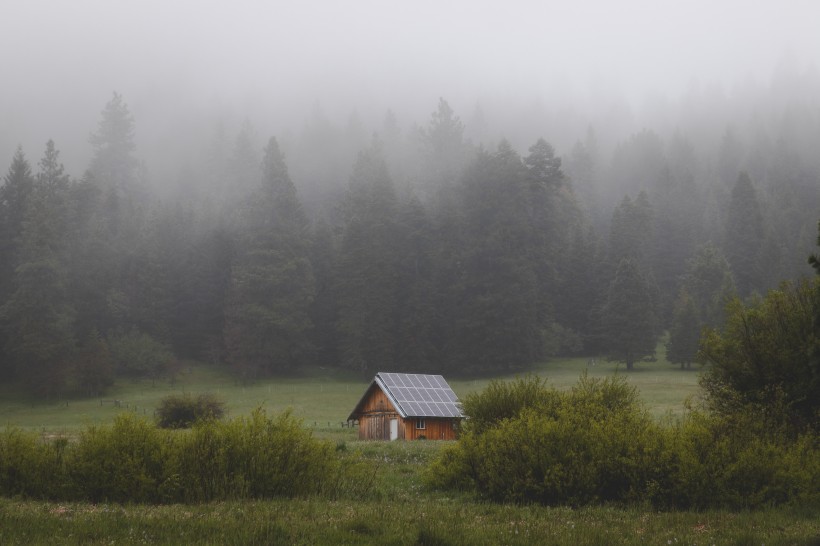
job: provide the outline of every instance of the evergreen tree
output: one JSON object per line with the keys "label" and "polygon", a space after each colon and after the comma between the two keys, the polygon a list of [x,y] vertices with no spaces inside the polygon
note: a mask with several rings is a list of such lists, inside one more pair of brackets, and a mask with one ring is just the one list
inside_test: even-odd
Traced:
{"label": "evergreen tree", "polygon": [[77,383],[81,391],[90,396],[99,396],[114,383],[113,357],[106,342],[96,330],[92,330],[76,353],[73,372]]}
{"label": "evergreen tree", "polygon": [[605,306],[602,312],[603,342],[609,358],[626,363],[627,370],[633,370],[635,361],[654,354],[657,338],[651,293],[637,266],[627,259],[622,259],[618,267],[614,279],[610,285]]}
{"label": "evergreen tree", "polygon": [[261,374],[293,369],[307,362],[313,353],[310,338],[311,323],[309,311],[315,292],[313,273],[309,259],[309,223],[302,209],[282,154],[275,138],[271,138],[266,148],[262,166],[262,185],[252,195],[245,208],[245,219],[232,272],[226,312],[225,339],[228,360],[245,378],[253,378]]}
{"label": "evergreen tree", "polygon": [[0,255],[0,301],[8,297],[13,276],[13,271],[19,257],[19,249],[25,216],[34,188],[34,178],[31,172],[31,168],[21,147],[18,147],[8,172],[4,177],[3,184],[0,188]]}
{"label": "evergreen tree", "polygon": [[117,193],[132,192],[136,177],[138,164],[133,154],[136,146],[134,140],[135,134],[134,121],[127,105],[120,94],[114,92],[112,99],[107,103],[102,112],[97,131],[90,136],[94,154],[91,162],[90,170],[97,181],[105,187],[113,189]]}
{"label": "evergreen tree", "polygon": [[66,289],[65,250],[67,181],[62,174],[62,168],[57,161],[58,154],[50,140],[42,164],[43,169],[35,179],[23,220],[19,255],[14,278],[14,291],[0,309],[0,315],[6,335],[6,348],[17,368],[17,374],[33,393],[48,396],[61,392],[67,380],[74,346],[74,313]]}
{"label": "evergreen tree", "polygon": [[317,362],[323,365],[334,366],[339,363],[338,344],[336,325],[338,318],[335,284],[339,256],[338,243],[329,225],[321,220],[316,223],[313,232],[311,254],[311,262],[314,274],[316,295],[311,305],[310,314],[313,325],[312,341],[317,353]]}
{"label": "evergreen tree", "polygon": [[[0,306],[8,301],[15,289],[15,269],[19,263],[21,241],[26,211],[29,207],[34,186],[34,181],[29,164],[21,147],[18,147],[8,172],[3,179],[3,184],[0,188]],[[7,345],[3,338],[10,333],[6,328],[0,328],[0,376],[12,374],[14,370],[11,357],[6,351]]]}
{"label": "evergreen tree", "polygon": [[180,280],[177,284],[177,301],[172,318],[173,348],[180,356],[215,363],[225,362],[225,352],[223,334],[225,326],[225,306],[231,278],[231,265],[234,259],[234,240],[226,227],[219,224],[208,225],[204,232],[198,232],[189,243],[180,267]]}
{"label": "evergreen tree", "polygon": [[464,207],[464,247],[458,254],[459,270],[452,287],[456,306],[452,338],[448,342],[448,359],[462,371],[509,370],[519,368],[536,360],[543,354],[542,331],[546,317],[551,316],[539,286],[538,272],[545,264],[541,237],[533,231],[533,216],[528,213],[533,177],[520,157],[506,142],[502,142],[494,154],[481,153],[465,174],[461,190]]}
{"label": "evergreen tree", "polygon": [[694,300],[682,289],[675,307],[669,340],[666,346],[666,357],[669,362],[680,364],[681,369],[689,368],[696,359],[700,339],[701,323]]}
{"label": "evergreen tree", "polygon": [[623,259],[627,259],[641,266],[644,271],[650,271],[651,242],[654,224],[654,214],[646,193],[642,191],[634,201],[629,196],[625,196],[620,204],[613,213],[610,229],[609,246],[609,258],[613,268]]}
{"label": "evergreen tree", "polygon": [[398,293],[401,270],[401,261],[397,223],[398,200],[380,148],[375,145],[360,153],[354,167],[344,204],[344,223],[338,263],[336,288],[338,311],[337,327],[339,356],[342,366],[367,373],[396,363],[398,340]]}
{"label": "evergreen tree", "polygon": [[427,127],[420,132],[422,157],[422,171],[418,176],[424,196],[432,196],[455,182],[469,162],[471,157],[471,151],[464,139],[464,125],[460,119],[454,112],[446,100],[440,97],[437,110],[433,112]]}
{"label": "evergreen tree", "polygon": [[579,223],[570,227],[570,238],[567,250],[562,254],[559,264],[559,280],[555,293],[555,320],[565,327],[583,337],[585,349],[592,349],[594,344],[595,310],[601,307],[606,297],[606,283],[602,281],[602,276],[605,272],[598,264],[604,261],[600,256],[602,250],[592,227]]}
{"label": "evergreen tree", "polygon": [[440,364],[436,344],[436,333],[438,294],[435,286],[433,226],[419,199],[411,197],[407,202],[400,205],[397,218],[397,229],[398,245],[401,250],[399,268],[399,279],[397,285],[397,310],[398,314],[397,327],[397,360],[401,370],[438,371]]}
{"label": "evergreen tree", "polygon": [[764,266],[762,262],[762,250],[766,236],[761,209],[755,189],[748,175],[744,172],[740,174],[732,190],[731,197],[726,216],[725,241],[726,256],[731,266],[733,275],[737,285],[738,295],[742,298],[748,297],[752,292],[763,288]]}
{"label": "evergreen tree", "polygon": [[693,258],[689,260],[683,282],[686,293],[691,297],[703,325],[715,328],[721,325],[724,319],[724,309],[729,300],[735,295],[735,287],[729,264],[719,249],[709,242],[698,249]]}
{"label": "evergreen tree", "polygon": [[231,175],[231,195],[243,199],[257,187],[260,176],[260,156],[258,152],[257,135],[253,126],[249,120],[245,120],[242,125],[236,137],[232,154],[229,160]]}

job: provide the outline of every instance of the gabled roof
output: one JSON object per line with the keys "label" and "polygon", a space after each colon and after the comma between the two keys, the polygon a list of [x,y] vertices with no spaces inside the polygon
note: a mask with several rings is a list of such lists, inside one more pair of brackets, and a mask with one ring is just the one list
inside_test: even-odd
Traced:
{"label": "gabled roof", "polygon": [[380,388],[388,398],[402,418],[415,417],[463,418],[458,398],[441,375],[411,374],[404,374],[379,372],[349,417],[349,421],[356,418],[374,386]]}

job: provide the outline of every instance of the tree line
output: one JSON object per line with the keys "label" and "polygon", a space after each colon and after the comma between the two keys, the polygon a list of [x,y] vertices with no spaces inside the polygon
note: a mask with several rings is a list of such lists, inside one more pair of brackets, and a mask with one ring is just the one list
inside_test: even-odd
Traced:
{"label": "tree line", "polygon": [[[36,395],[51,396],[70,391],[100,394],[118,375],[156,378],[172,372],[181,360],[192,359],[230,367],[244,381],[319,365],[371,373],[383,369],[456,375],[507,372],[557,354],[605,354],[632,366],[653,353],[662,332],[669,330],[668,359],[686,368],[694,362],[701,328],[722,324],[725,303],[733,296],[748,298],[800,273],[805,263],[804,237],[816,219],[818,170],[773,163],[765,182],[778,181],[775,195],[734,161],[733,133],[727,130],[713,179],[703,174],[690,143],[678,134],[667,147],[648,129],[619,144],[608,166],[597,150],[593,131],[564,158],[542,138],[521,154],[505,139],[488,149],[465,138],[465,126],[443,98],[426,124],[402,135],[389,113],[382,130],[356,152],[349,171],[332,173],[348,183],[305,206],[279,139],[271,137],[259,153],[246,123],[228,155],[223,144],[209,151],[199,187],[162,200],[146,182],[146,168],[135,153],[136,124],[123,97],[114,93],[90,139],[94,154],[86,172],[77,180],[64,171],[56,144],[50,140],[36,166],[18,149],[0,187],[0,377],[21,382]],[[607,206],[603,202],[617,189],[626,190]]]}

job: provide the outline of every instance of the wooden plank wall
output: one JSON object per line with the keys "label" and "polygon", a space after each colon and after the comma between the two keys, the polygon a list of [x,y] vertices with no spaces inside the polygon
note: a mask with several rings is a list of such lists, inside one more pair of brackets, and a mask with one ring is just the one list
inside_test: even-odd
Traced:
{"label": "wooden plank wall", "polygon": [[456,439],[456,432],[453,428],[453,419],[425,418],[425,429],[416,429],[416,418],[407,418],[405,425],[406,432],[404,437],[409,440],[414,440],[422,436],[430,440],[452,440]]}
{"label": "wooden plank wall", "polygon": [[425,429],[416,429],[416,418],[402,419],[397,412],[386,395],[377,385],[373,384],[366,397],[360,410],[362,414],[359,419],[359,440],[390,440],[390,419],[398,419],[398,439],[414,440],[423,436],[427,439],[434,440],[452,440],[456,438],[456,432],[453,425],[454,420],[438,418],[425,418]]}

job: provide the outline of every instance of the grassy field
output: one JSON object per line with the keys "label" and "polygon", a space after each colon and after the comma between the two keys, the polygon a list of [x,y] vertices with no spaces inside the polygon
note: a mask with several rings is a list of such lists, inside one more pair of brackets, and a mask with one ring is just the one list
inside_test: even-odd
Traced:
{"label": "grassy field", "polygon": [[347,449],[372,461],[376,470],[375,489],[364,499],[333,499],[313,498],[160,506],[37,502],[0,499],[0,544],[258,544],[467,545],[715,545],[820,545],[820,512],[793,507],[751,512],[706,511],[702,512],[659,512],[647,507],[589,507],[581,508],[503,505],[484,502],[469,495],[426,490],[421,478],[422,470],[440,448],[441,442],[350,442]]}
{"label": "grassy field", "polygon": [[[648,507],[590,507],[582,508],[502,505],[489,503],[470,495],[426,489],[421,478],[425,467],[441,448],[442,442],[357,442],[355,430],[340,427],[370,382],[370,378],[316,368],[298,377],[279,378],[248,385],[239,384],[223,370],[193,365],[183,371],[174,383],[122,382],[103,398],[33,403],[9,387],[0,387],[0,424],[53,434],[72,434],[90,424],[109,423],[118,412],[131,411],[151,417],[159,400],[170,392],[214,392],[226,399],[230,416],[244,415],[260,405],[273,413],[289,408],[319,437],[331,439],[352,455],[358,453],[374,465],[374,488],[365,498],[349,499],[311,498],[161,506],[39,502],[30,500],[0,499],[0,544],[405,544],[474,545],[519,544],[596,545],[600,544],[733,545],[820,545],[820,514],[816,508],[786,507],[756,512],[658,512]],[[620,372],[639,389],[650,411],[658,417],[682,412],[686,398],[698,395],[697,372],[682,371],[662,360],[638,364],[636,371],[627,374],[612,363],[582,359],[555,360],[535,366],[532,372],[549,379],[558,388],[569,388],[584,370],[596,378]],[[449,379],[459,396],[484,388],[490,379]]]}
{"label": "grassy field", "polygon": [[[225,370],[197,365],[185,366],[175,381],[121,381],[102,398],[64,399],[49,402],[33,401],[10,386],[0,387],[0,428],[11,426],[53,434],[72,433],[89,425],[107,423],[119,412],[130,411],[151,417],[160,400],[168,394],[186,392],[191,393],[214,392],[226,401],[229,416],[246,415],[259,406],[274,414],[289,408],[310,427],[316,428],[318,433],[346,439],[355,437],[355,432],[341,426],[368,386],[370,379],[349,373],[322,369],[313,369],[299,376],[274,378],[247,385],[241,384]],[[659,417],[669,412],[679,414],[684,410],[684,400],[698,393],[698,371],[684,371],[664,361],[661,353],[658,361],[639,363],[636,370],[628,373],[616,364],[597,359],[594,366],[589,359],[558,359],[534,366],[530,372],[547,378],[557,388],[567,388],[574,384],[585,369],[592,376],[605,376],[620,372],[637,387],[652,414]],[[459,397],[486,386],[490,379],[463,379],[446,377]]]}

